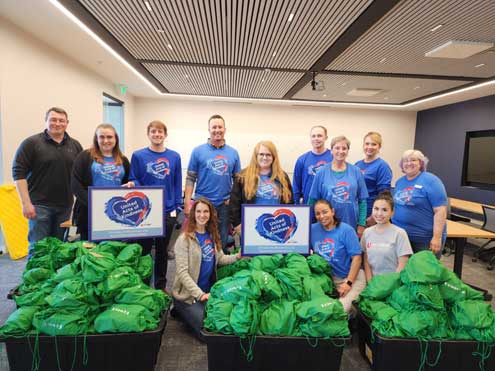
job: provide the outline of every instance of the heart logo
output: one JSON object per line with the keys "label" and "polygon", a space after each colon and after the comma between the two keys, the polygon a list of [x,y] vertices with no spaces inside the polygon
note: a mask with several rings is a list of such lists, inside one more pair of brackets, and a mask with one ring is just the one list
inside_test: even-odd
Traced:
{"label": "heart logo", "polygon": [[147,173],[152,174],[155,178],[160,179],[164,179],[170,172],[170,165],[168,159],[164,158],[159,158],[152,162],[147,163]]}
{"label": "heart logo", "polygon": [[265,213],[258,217],[256,221],[256,230],[259,234],[261,236],[266,239],[281,243],[286,243],[294,234],[297,229],[298,223],[296,217],[293,212],[287,209],[278,209],[272,214]]}
{"label": "heart logo", "polygon": [[105,213],[112,221],[123,224],[135,227],[139,226],[147,217],[151,210],[151,205],[147,196],[141,192],[134,191],[129,193],[122,197],[120,196],[112,197],[105,205]]}

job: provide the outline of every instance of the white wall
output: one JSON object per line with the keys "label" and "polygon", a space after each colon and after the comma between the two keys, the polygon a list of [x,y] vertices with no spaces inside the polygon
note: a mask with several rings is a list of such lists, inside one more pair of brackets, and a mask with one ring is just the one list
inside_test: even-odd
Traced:
{"label": "white wall", "polygon": [[[114,95],[113,84],[29,35],[4,19],[0,17],[0,43],[1,47],[0,70],[0,82],[1,146],[3,161],[3,183],[12,183],[11,170],[12,160],[16,149],[23,139],[44,129],[44,116],[47,109],[52,106],[62,107],[68,112],[70,123],[68,129],[69,134],[79,140],[85,149],[91,143],[95,127],[102,122],[103,113],[102,96],[103,92]],[[117,97],[125,102],[125,110],[124,114],[126,135],[126,149],[132,150],[132,135],[127,134],[132,125],[134,97]]]}
{"label": "white wall", "polygon": [[394,172],[394,178],[401,176],[397,163],[404,150],[413,148],[416,122],[416,112],[409,112],[313,107],[226,103],[163,99],[146,99],[136,98],[133,132],[135,148],[147,146],[146,127],[151,120],[159,119],[165,122],[168,128],[168,146],[181,154],[183,164],[183,168],[187,168],[190,154],[193,147],[205,142],[208,137],[207,121],[210,116],[217,113],[225,117],[227,130],[226,137],[227,142],[239,151],[243,167],[248,165],[255,144],[261,140],[272,140],[278,149],[284,170],[291,174],[297,157],[310,149],[309,130],[313,125],[323,125],[328,128],[329,138],[339,135],[346,135],[351,141],[349,161],[354,162],[362,158],[362,141],[365,134],[370,131],[377,131],[382,134],[384,142],[382,150],[382,157],[389,162]]}

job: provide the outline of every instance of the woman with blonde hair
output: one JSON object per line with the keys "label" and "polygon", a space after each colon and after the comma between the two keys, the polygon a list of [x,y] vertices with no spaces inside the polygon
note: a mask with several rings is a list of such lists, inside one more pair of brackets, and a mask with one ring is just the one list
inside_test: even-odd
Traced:
{"label": "woman with blonde hair", "polygon": [[241,204],[260,204],[264,205],[277,204],[293,204],[293,195],[291,183],[288,176],[281,167],[276,147],[271,141],[261,141],[255,146],[249,166],[242,170],[235,178],[230,199],[230,216],[232,224],[238,233],[240,232],[241,222]]}

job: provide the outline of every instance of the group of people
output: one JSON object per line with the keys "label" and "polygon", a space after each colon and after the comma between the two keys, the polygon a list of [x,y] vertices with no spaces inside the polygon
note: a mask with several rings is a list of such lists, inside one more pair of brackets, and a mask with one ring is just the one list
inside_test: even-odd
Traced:
{"label": "group of people", "polygon": [[326,146],[328,135],[325,126],[314,126],[310,132],[311,149],[296,160],[292,181],[282,168],[275,144],[269,141],[261,141],[255,146],[248,166],[241,170],[239,153],[225,142],[225,120],[219,115],[213,115],[208,122],[209,140],[193,149],[188,167],[183,201],[181,156],[165,146],[167,127],[162,121],[152,121],[147,128],[149,146],[134,152],[130,161],[121,153],[117,131],[109,124],[98,125],[91,148],[83,151],[81,145],[67,134],[68,114],[62,109],[53,106],[45,115],[46,127],[44,131],[23,141],[16,153],[13,165],[13,175],[22,204],[24,216],[29,219],[29,251],[36,241],[47,236],[62,237],[61,223],[70,217],[73,195],[77,198],[72,217],[83,240],[88,238],[88,186],[162,186],[166,189],[164,210],[167,233],[164,237],[140,240],[145,255],[155,246],[154,287],[166,290],[167,249],[178,212],[183,204],[189,222],[175,243],[176,273],[172,291],[175,312],[193,328],[198,336],[210,287],[214,283],[216,266],[231,263],[241,258],[240,254],[228,254],[227,243],[230,231],[241,233],[241,205],[246,204],[309,204],[316,222],[311,227],[311,253],[320,254],[331,265],[336,285],[345,310],[349,312],[351,305],[373,275],[402,270],[412,252],[429,249],[439,256],[446,236],[445,229],[447,198],[444,186],[438,177],[426,171],[428,160],[418,149],[405,151],[398,164],[405,175],[396,181],[395,190],[391,189],[392,169],[380,156],[382,137],[378,132],[367,133],[363,140],[364,159],[352,164],[347,161],[351,142],[344,136],[336,136],[331,141],[330,150]]}

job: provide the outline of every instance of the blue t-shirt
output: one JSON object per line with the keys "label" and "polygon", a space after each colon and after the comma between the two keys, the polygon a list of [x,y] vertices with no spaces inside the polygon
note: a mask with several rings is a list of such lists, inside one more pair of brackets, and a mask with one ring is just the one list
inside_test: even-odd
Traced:
{"label": "blue t-shirt", "polygon": [[[441,206],[447,206],[447,196],[445,188],[441,180],[436,176],[427,172],[422,172],[416,178],[409,180],[404,176],[397,180],[394,191],[394,196],[395,210],[392,220],[395,225],[405,229],[411,242],[428,243],[433,236],[433,229],[434,213],[433,208]],[[444,241],[446,237],[446,226],[441,236]]]}
{"label": "blue t-shirt", "polygon": [[293,177],[293,184],[294,202],[296,205],[300,203],[301,196],[303,199],[301,204],[306,204],[309,199],[309,193],[316,173],[333,160],[333,157],[330,150],[326,149],[322,154],[316,154],[311,151],[309,151],[299,157],[296,162]]}
{"label": "blue t-shirt", "polygon": [[330,231],[325,230],[319,223],[312,224],[311,231],[311,244],[313,251],[323,257],[332,268],[333,274],[340,278],[346,278],[349,273],[352,261],[352,256],[361,255],[361,249],[357,235],[354,229],[347,224],[341,222],[339,226]]}
{"label": "blue t-shirt", "polygon": [[369,196],[367,200],[367,216],[371,216],[374,201],[379,193],[385,190],[391,190],[392,171],[387,162],[380,158],[374,159],[374,161],[367,163],[363,160],[357,161],[354,165],[360,168],[365,180],[366,185]]}
{"label": "blue t-shirt", "polygon": [[170,212],[176,209],[182,202],[182,168],[180,155],[175,151],[168,149],[162,152],[155,152],[148,148],[144,148],[134,152],[131,159],[129,180],[134,182],[138,186],[163,186],[165,189],[165,211]]}
{"label": "blue t-shirt", "polygon": [[103,157],[103,163],[93,161],[91,166],[92,184],[93,186],[104,187],[110,187],[119,186],[122,184],[122,180],[125,174],[125,170],[122,164],[117,166],[113,157]]}
{"label": "blue t-shirt", "polygon": [[331,168],[331,162],[316,174],[309,196],[311,200],[325,199],[329,201],[335,210],[336,215],[341,221],[346,223],[355,229],[357,227],[359,210],[358,202],[368,198],[368,194],[363,176],[359,168],[349,163],[346,163],[346,170],[341,174],[335,174]]}
{"label": "blue t-shirt", "polygon": [[205,292],[209,292],[211,287],[211,276],[214,270],[215,264],[215,251],[213,242],[208,232],[202,233],[196,232],[196,236],[199,242],[201,249],[202,253],[202,257],[199,276],[198,277],[198,286]]}
{"label": "blue t-shirt", "polygon": [[232,184],[233,176],[241,171],[240,160],[237,150],[227,145],[217,148],[210,144],[206,143],[193,149],[189,163],[188,170],[196,173],[197,177],[195,197],[204,197],[211,201],[215,206],[219,206],[225,201],[229,199],[232,188]]}
{"label": "blue t-shirt", "polygon": [[267,174],[263,174],[265,175],[260,175],[260,182],[256,194],[254,204],[270,205],[274,205],[279,204],[280,186],[278,182],[270,179],[271,175]]}

